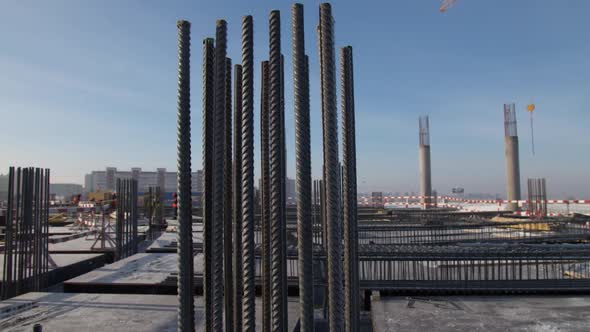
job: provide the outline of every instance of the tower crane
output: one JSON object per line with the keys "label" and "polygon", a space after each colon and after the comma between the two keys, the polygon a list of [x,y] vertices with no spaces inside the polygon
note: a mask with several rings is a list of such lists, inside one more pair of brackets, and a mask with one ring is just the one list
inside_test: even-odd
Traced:
{"label": "tower crane", "polygon": [[443,2],[440,8],[439,7],[439,12],[443,13],[445,12],[453,6],[457,1],[458,0],[443,0]]}

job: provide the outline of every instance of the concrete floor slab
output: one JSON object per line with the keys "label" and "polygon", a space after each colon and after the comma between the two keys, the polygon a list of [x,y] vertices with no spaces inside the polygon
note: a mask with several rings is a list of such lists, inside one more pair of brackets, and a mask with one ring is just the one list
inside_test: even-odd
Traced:
{"label": "concrete floor slab", "polygon": [[[57,254],[53,253],[49,255],[51,259],[55,264],[54,267],[51,263],[48,269],[52,270],[57,268],[61,268],[80,263],[86,261],[90,261],[94,259],[105,255],[103,254]],[[4,262],[4,255],[0,255],[0,276],[3,272]]]}
{"label": "concrete floor slab", "polygon": [[587,314],[590,310],[590,297],[552,296],[449,296],[445,297],[374,297],[371,302],[373,327],[375,331],[500,331],[588,331],[590,327],[590,318]]}
{"label": "concrete floor slab", "polygon": [[[61,331],[65,332],[74,331],[103,331],[107,332],[118,331],[140,331],[144,332],[159,331],[177,331],[177,314],[178,298],[173,295],[102,294],[49,293],[29,293],[0,303],[0,331],[31,331],[34,324],[38,323],[43,326],[43,331]],[[288,298],[288,320],[289,332],[295,327],[298,317],[298,298]],[[195,297],[195,321],[196,331],[204,331],[203,297]],[[256,298],[256,323],[261,324],[261,298]],[[257,326],[257,330],[261,330],[261,326]]]}
{"label": "concrete floor slab", "polygon": [[[177,243],[177,238],[178,236],[176,232],[164,232],[157,238],[147,247],[146,252],[162,253],[163,252],[172,252],[176,253]],[[192,236],[193,242],[193,246],[195,249],[202,248],[203,238],[203,233],[200,226],[193,225],[193,231]]]}
{"label": "concrete floor slab", "polygon": [[[176,292],[176,274],[178,270],[178,255],[166,253],[139,253],[111,264],[105,266],[64,282],[64,289],[69,292],[93,292],[139,293],[150,294],[154,293],[173,294]],[[194,256],[194,269],[196,277],[202,274],[202,268],[204,263],[202,254],[198,254]]]}

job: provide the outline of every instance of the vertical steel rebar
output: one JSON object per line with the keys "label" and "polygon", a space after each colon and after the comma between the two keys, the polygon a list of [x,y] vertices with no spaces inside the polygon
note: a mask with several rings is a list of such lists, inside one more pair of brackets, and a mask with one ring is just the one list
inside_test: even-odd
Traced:
{"label": "vertical steel rebar", "polygon": [[234,326],[233,321],[234,316],[233,279],[232,265],[233,261],[232,249],[233,245],[232,236],[232,209],[232,116],[232,105],[231,100],[232,78],[231,72],[232,68],[231,59],[226,58],[226,76],[225,89],[226,93],[225,98],[226,102],[225,125],[225,171],[224,175],[225,179],[224,198],[224,277],[225,281],[224,288],[226,290],[224,295],[225,299],[225,322],[226,330],[230,330]]}
{"label": "vertical steel rebar", "polygon": [[215,66],[215,101],[214,124],[214,175],[213,222],[212,253],[213,281],[213,302],[212,321],[214,331],[223,331],[223,315],[224,285],[223,256],[224,248],[223,241],[224,199],[225,195],[224,191],[225,179],[225,137],[226,87],[226,66],[227,26],[225,20],[217,20],[216,27]]}
{"label": "vertical steel rebar", "polygon": [[191,175],[191,150],[190,125],[190,22],[182,20],[177,22],[179,34],[179,64],[178,87],[178,135],[177,146],[178,158],[177,162],[178,172],[178,249],[178,296],[179,300],[178,323],[178,331],[194,331],[194,310],[193,287],[194,278],[193,259],[192,222]]}
{"label": "vertical steel rebar", "polygon": [[131,236],[132,230],[131,222],[132,224],[131,215],[131,181],[127,178],[125,182],[126,186],[126,211],[125,209],[126,231],[125,257],[129,257],[131,254]]}
{"label": "vertical steel rebar", "polygon": [[33,254],[32,261],[33,267],[32,274],[33,290],[38,292],[40,290],[39,277],[39,256],[40,242],[39,244],[40,236],[40,224],[41,222],[40,217],[40,212],[41,198],[40,194],[41,190],[40,183],[41,185],[41,178],[40,169],[36,168],[34,171],[34,196],[33,205],[34,203],[33,212],[34,215],[32,231],[33,229]]}
{"label": "vertical steel rebar", "polygon": [[46,264],[48,252],[47,247],[48,236],[49,170],[38,168],[19,168],[9,167],[8,199],[4,239],[4,267],[2,275],[2,287],[0,298],[4,299],[30,291],[39,291],[46,286],[47,274]]}
{"label": "vertical steel rebar", "polygon": [[123,232],[123,217],[122,210],[123,212],[122,199],[122,189],[121,180],[117,178],[116,184],[117,202],[116,200],[117,206],[116,235],[116,258],[114,259],[118,260],[122,258]]}
{"label": "vertical steel rebar", "polygon": [[133,254],[137,254],[138,250],[139,241],[138,236],[138,208],[137,204],[138,196],[138,180],[133,179],[132,182],[132,221],[133,229],[132,227],[133,249]]}
{"label": "vertical steel rebar", "polygon": [[270,185],[271,261],[271,331],[285,331],[284,310],[283,297],[287,295],[282,293],[284,288],[283,281],[283,266],[284,256],[282,238],[282,231],[285,220],[284,213],[283,187],[284,187],[283,159],[284,146],[281,140],[281,129],[285,126],[280,122],[283,118],[281,112],[281,58],[280,13],[277,9],[270,12],[269,27],[270,50],[269,55],[269,79],[270,83],[269,96],[269,104],[270,170]]}
{"label": "vertical steel rebar", "polygon": [[16,200],[15,237],[17,242],[16,245],[17,255],[15,259],[17,264],[15,272],[15,276],[17,279],[16,293],[20,294],[23,291],[22,286],[24,267],[24,241],[23,237],[24,217],[23,211],[24,205],[22,201],[24,198],[24,192],[25,190],[23,186],[24,182],[24,169],[18,168],[16,178],[17,187],[16,190]]}
{"label": "vertical steel rebar", "polygon": [[267,332],[271,331],[271,283],[270,272],[271,268],[270,249],[270,192],[269,137],[270,132],[269,125],[269,62],[264,60],[261,64],[261,146],[261,231],[262,242],[261,246],[262,276],[262,331]]}
{"label": "vertical steel rebar", "polygon": [[311,213],[312,209],[311,198],[311,163],[310,140],[309,91],[307,72],[307,58],[305,54],[304,27],[304,13],[302,4],[294,4],[292,8],[293,60],[294,92],[295,125],[296,139],[296,175],[298,199],[297,204],[297,218],[299,281],[299,297],[300,331],[314,331],[313,300],[313,241]]}
{"label": "vertical steel rebar", "polygon": [[45,252],[44,256],[45,264],[44,262],[45,267],[45,271],[44,284],[46,288],[49,283],[49,278],[48,274],[49,270],[49,255],[50,257],[49,250],[49,208],[50,186],[50,169],[45,169],[45,198],[47,202],[45,209],[46,214],[45,227]]}
{"label": "vertical steel rebar", "polygon": [[344,258],[345,284],[345,307],[346,331],[353,332],[359,331],[359,300],[358,258],[357,247],[358,243],[357,224],[357,193],[356,170],[356,149],[355,126],[353,58],[352,47],[348,46],[341,49],[341,88],[342,118],[343,128],[342,133],[343,155],[343,181],[344,185],[343,196],[343,203],[344,243],[345,247]]}
{"label": "vertical steel rebar", "polygon": [[13,251],[13,212],[14,194],[15,180],[15,176],[14,167],[10,167],[9,170],[8,197],[6,219],[5,244],[2,286],[2,295],[0,298],[3,300],[9,298],[12,294],[11,290],[13,289],[12,267]]}
{"label": "vertical steel rebar", "polygon": [[212,329],[212,271],[211,263],[212,257],[212,249],[213,193],[213,151],[214,101],[214,40],[211,38],[206,38],[203,42],[203,125],[202,133],[203,147],[204,196],[203,201],[204,243],[203,247],[204,253],[204,266],[203,281],[205,304],[205,331],[210,332]]}
{"label": "vertical steel rebar", "polygon": [[233,229],[233,247],[234,253],[233,257],[234,285],[234,331],[242,331],[242,305],[244,289],[243,275],[242,238],[243,225],[242,216],[242,113],[242,66],[237,64],[234,67],[235,78],[234,82],[234,149],[233,172],[233,220],[234,224]]}
{"label": "vertical steel rebar", "polygon": [[[287,273],[288,275],[287,264],[287,230],[286,207],[286,161],[287,163],[286,154],[285,125],[284,90],[284,55],[281,53],[280,62],[280,131],[280,142],[282,157],[281,177],[282,181],[281,190],[281,203],[283,221],[281,229],[281,236],[280,236],[282,264],[282,295],[283,318],[283,322],[288,322],[288,309],[287,311],[288,302]],[[288,328],[285,324],[284,329]]]}
{"label": "vertical steel rebar", "polygon": [[252,16],[245,16],[242,21],[242,121],[241,125],[242,145],[242,214],[243,230],[242,234],[244,267],[243,331],[255,331],[255,270],[254,213],[254,105],[253,58],[253,21]]}
{"label": "vertical steel rebar", "polygon": [[338,210],[339,202],[339,183],[338,174],[339,170],[338,151],[338,130],[336,106],[335,65],[333,18],[331,12],[331,5],[323,2],[320,6],[320,60],[322,64],[322,102],[324,157],[324,173],[326,196],[326,218],[328,234],[328,248],[327,252],[328,268],[329,324],[330,331],[344,331],[343,276],[342,259],[342,238],[340,214]]}

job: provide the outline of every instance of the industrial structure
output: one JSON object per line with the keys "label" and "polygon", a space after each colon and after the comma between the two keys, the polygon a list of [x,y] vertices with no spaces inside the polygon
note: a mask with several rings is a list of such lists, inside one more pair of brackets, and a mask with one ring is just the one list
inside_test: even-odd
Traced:
{"label": "industrial structure", "polygon": [[517,124],[515,106],[512,102],[512,104],[504,104],[504,116],[505,138],[506,175],[507,200],[510,201],[507,206],[507,210],[512,211],[518,211],[518,202],[521,198],[520,177],[519,148],[519,144],[517,130]]}
{"label": "industrial structure", "polygon": [[420,181],[420,194],[422,197],[422,203],[424,209],[432,207],[433,203],[432,198],[431,169],[430,146],[429,116],[419,117],[419,159]]}

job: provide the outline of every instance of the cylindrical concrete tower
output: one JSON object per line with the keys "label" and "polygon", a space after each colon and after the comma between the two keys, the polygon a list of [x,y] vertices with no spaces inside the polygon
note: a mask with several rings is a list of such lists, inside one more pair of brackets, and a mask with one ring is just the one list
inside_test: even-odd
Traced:
{"label": "cylindrical concrete tower", "polygon": [[505,143],[506,166],[507,192],[507,199],[510,201],[507,206],[507,211],[518,211],[518,203],[512,201],[517,201],[521,199],[520,180],[519,153],[519,148],[517,130],[517,126],[515,110],[515,106],[513,102],[512,104],[504,104]]}
{"label": "cylindrical concrete tower", "polygon": [[432,202],[431,195],[432,197],[431,174],[430,147],[429,136],[429,116],[419,117],[419,158],[420,180],[420,194],[422,197],[422,204],[423,208],[430,208]]}

